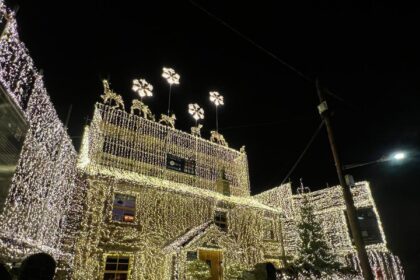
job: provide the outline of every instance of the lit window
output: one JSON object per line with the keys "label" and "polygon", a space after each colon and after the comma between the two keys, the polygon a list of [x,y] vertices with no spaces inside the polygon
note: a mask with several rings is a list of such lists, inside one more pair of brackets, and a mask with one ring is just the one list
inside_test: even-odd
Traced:
{"label": "lit window", "polygon": [[227,232],[227,213],[222,211],[216,211],[214,216],[214,220],[215,224],[219,227],[220,230]]}
{"label": "lit window", "polygon": [[167,154],[167,169],[169,169],[193,175],[197,174],[196,173],[196,164],[194,160],[185,159],[171,154]]}
{"label": "lit window", "polygon": [[125,222],[129,223],[133,223],[134,222],[135,214],[135,197],[133,196],[121,194],[115,194],[114,199],[112,214],[112,220],[115,221]]}
{"label": "lit window", "polygon": [[128,278],[129,264],[129,257],[123,256],[107,256],[106,260],[104,276],[104,280],[127,280]]}
{"label": "lit window", "polygon": [[[383,243],[382,235],[381,234],[379,224],[374,211],[372,207],[365,208],[360,208],[356,210],[357,217],[361,234],[364,241],[365,245],[369,245]],[[344,213],[349,230],[350,237],[354,244],[352,233],[350,229],[347,215],[345,210]]]}
{"label": "lit window", "polygon": [[265,219],[264,222],[264,239],[267,240],[273,240],[275,239],[273,223],[273,220],[269,219]]}

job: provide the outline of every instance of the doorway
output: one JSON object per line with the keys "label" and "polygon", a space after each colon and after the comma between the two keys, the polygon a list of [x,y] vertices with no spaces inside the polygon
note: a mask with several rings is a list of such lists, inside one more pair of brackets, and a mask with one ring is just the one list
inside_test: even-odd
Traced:
{"label": "doorway", "polygon": [[199,259],[206,262],[209,265],[211,274],[211,278],[208,279],[210,280],[221,280],[222,278],[222,267],[223,255],[222,251],[218,250],[199,249]]}

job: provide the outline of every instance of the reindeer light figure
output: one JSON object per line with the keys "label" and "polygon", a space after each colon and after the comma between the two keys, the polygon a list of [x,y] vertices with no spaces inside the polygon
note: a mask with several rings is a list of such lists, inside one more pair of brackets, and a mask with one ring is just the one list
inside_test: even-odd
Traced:
{"label": "reindeer light figure", "polygon": [[131,114],[135,114],[135,110],[137,110],[139,115],[143,114],[143,118],[155,121],[155,117],[152,113],[148,106],[144,104],[141,100],[135,99],[132,102],[132,104],[130,112]]}
{"label": "reindeer light figure", "polygon": [[201,128],[204,126],[201,124],[199,124],[196,126],[191,127],[191,134],[198,137],[201,137]]}
{"label": "reindeer light figure", "polygon": [[[116,109],[120,107],[124,110],[125,108],[123,100],[121,96],[117,94],[112,90],[110,89],[109,82],[105,79],[101,82],[103,82],[104,90],[104,94],[100,96],[102,99],[104,104],[107,104],[109,101],[109,105],[113,108]],[[115,103],[115,105],[112,105],[112,101],[116,102]]]}
{"label": "reindeer light figure", "polygon": [[159,123],[161,123],[169,126],[173,128],[175,128],[175,122],[176,118],[175,114],[173,114],[170,116],[163,114],[161,114],[161,119],[160,117]]}
{"label": "reindeer light figure", "polygon": [[216,131],[211,131],[211,134],[210,141],[216,143],[220,144],[220,145],[228,147],[228,144],[223,135]]}

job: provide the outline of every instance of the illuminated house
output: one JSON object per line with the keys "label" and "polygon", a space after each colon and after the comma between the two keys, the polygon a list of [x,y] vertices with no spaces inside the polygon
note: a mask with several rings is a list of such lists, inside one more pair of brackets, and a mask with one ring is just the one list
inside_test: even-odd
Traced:
{"label": "illuminated house", "polygon": [[43,252],[52,263],[57,263],[56,275],[68,275],[73,261],[73,246],[79,224],[76,218],[81,217],[83,191],[83,185],[77,179],[76,166],[77,154],[63,124],[59,119],[43,84],[42,76],[35,67],[27,49],[19,39],[14,13],[6,8],[0,0],[0,171],[0,265],[6,264],[16,266],[27,258]]}
{"label": "illuminated house", "polygon": [[162,124],[123,110],[114,106],[97,103],[91,123],[86,127],[79,160],[79,169],[84,175],[88,185],[87,212],[83,222],[84,227],[75,262],[75,279],[118,279],[144,279],[182,279],[186,272],[187,262],[199,258],[211,265],[212,279],[220,279],[224,273],[229,273],[229,267],[234,264],[240,264],[251,270],[255,265],[271,262],[280,267],[282,262],[280,211],[259,202],[250,196],[247,160],[246,153],[228,147],[176,129],[169,125]]}
{"label": "illuminated house", "polygon": [[[78,167],[83,174],[88,186],[87,210],[75,262],[75,279],[94,278],[115,279],[116,275],[123,279],[183,279],[189,263],[196,258],[210,263],[213,279],[221,279],[234,264],[242,264],[244,270],[254,270],[264,263],[273,263],[278,268],[283,268],[287,259],[291,260],[297,255],[299,243],[297,232],[301,195],[292,193],[291,185],[287,184],[250,197],[250,191],[246,153],[229,148],[225,143],[217,143],[174,129],[174,123],[165,125],[134,113],[133,106],[130,114],[123,110],[119,97],[111,91],[105,80],[105,93],[102,97],[108,104],[96,103],[92,122],[85,129]],[[367,182],[359,182],[352,189],[360,225],[374,273],[386,279],[404,279],[402,268],[398,258],[387,249],[386,240],[377,210]],[[308,193],[309,199],[314,206],[328,242],[342,261],[358,270],[357,260],[346,217],[342,189],[338,186]],[[115,103],[107,97],[113,95]]]}
{"label": "illuminated house", "polygon": [[[357,212],[357,215],[362,236],[364,240],[373,272],[377,277],[382,276],[380,279],[404,279],[404,273],[398,257],[393,255],[387,247],[386,238],[376,206],[371,193],[370,187],[368,182],[358,182],[351,188]],[[345,203],[343,196],[341,186],[332,187],[312,192],[307,189],[307,195],[311,204],[314,206],[316,216],[320,221],[328,242],[339,257],[341,257],[341,262],[345,263],[353,267],[357,270],[358,268],[356,253],[347,219]],[[302,194],[293,194],[289,183],[254,196],[256,199],[265,204],[280,210],[282,219],[284,248],[286,256],[296,256],[299,244],[298,245],[297,223],[299,220],[300,207],[299,205],[302,198]]]}
{"label": "illuminated house", "polygon": [[[264,277],[264,265],[270,263],[282,269],[286,261],[296,256],[298,242],[296,226],[298,220],[300,195],[292,194],[291,186],[287,184],[251,197],[247,157],[244,149],[236,150],[228,147],[222,135],[212,131],[211,142],[200,137],[200,126],[193,127],[191,134],[175,129],[173,117],[163,115],[160,121],[155,121],[148,107],[138,100],[134,100],[129,113],[125,110],[122,98],[111,90],[106,81],[103,103],[96,103],[91,123],[86,126],[79,156],[76,151],[48,96],[40,74],[35,68],[27,50],[19,39],[13,12],[7,10],[0,0],[0,251],[0,264],[17,264],[38,253],[48,254],[58,265],[55,279],[185,279],[188,266],[199,258],[211,266],[212,279],[226,279],[235,267]],[[375,273],[380,271],[385,279],[403,279],[403,273],[397,257],[389,252],[379,217],[367,182],[361,182],[353,188],[354,199],[359,210],[360,223]],[[335,187],[309,193],[328,240],[342,260],[355,266],[354,250],[345,217],[345,209],[340,187]]]}

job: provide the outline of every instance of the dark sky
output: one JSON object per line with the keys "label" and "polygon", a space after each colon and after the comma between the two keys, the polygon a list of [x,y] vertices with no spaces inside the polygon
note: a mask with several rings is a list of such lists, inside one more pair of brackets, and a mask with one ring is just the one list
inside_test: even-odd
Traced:
{"label": "dark sky", "polygon": [[[109,78],[113,89],[123,96],[128,107],[135,95],[131,90],[131,79],[143,77],[155,86],[154,97],[146,100],[156,115],[166,111],[168,87],[160,75],[162,66],[174,67],[181,76],[181,85],[173,89],[173,108],[177,115],[177,127],[187,131],[193,123],[186,109],[188,103],[197,102],[206,110],[205,130],[214,129],[214,109],[208,100],[208,90],[218,90],[225,98],[225,105],[219,112],[221,130],[232,147],[237,148],[246,145],[249,158],[252,192],[257,193],[278,185],[283,179],[316,129],[320,121],[316,106],[318,102],[314,86],[192,5],[189,1],[98,1],[25,1],[13,0],[10,5],[19,4],[18,19],[21,37],[28,47],[37,66],[43,69],[47,88],[60,116],[64,120],[69,104],[73,105],[69,128],[77,149],[86,117],[91,117],[93,106],[102,92],[101,78]],[[334,124],[343,161],[349,163],[375,160],[396,150],[406,150],[411,158],[402,164],[384,163],[351,171],[356,180],[369,180],[380,212],[391,250],[401,257],[408,279],[415,279],[419,276],[420,246],[419,206],[420,78],[419,9],[395,2],[390,5],[371,0],[358,5],[348,1],[229,1],[209,1],[197,0],[198,3],[312,79],[319,77],[321,82],[346,102],[331,100],[330,105],[334,112]],[[291,177],[295,187],[302,176],[306,185],[314,189],[338,183],[325,131],[323,129]]]}

